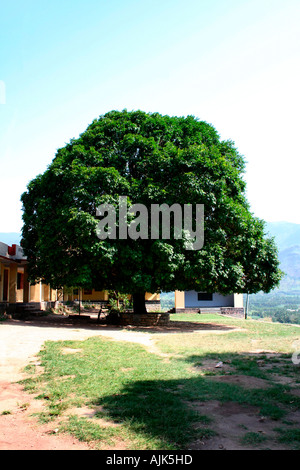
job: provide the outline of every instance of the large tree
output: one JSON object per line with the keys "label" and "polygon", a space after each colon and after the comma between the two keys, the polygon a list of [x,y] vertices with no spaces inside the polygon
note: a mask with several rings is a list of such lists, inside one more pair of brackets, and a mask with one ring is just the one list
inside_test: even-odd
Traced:
{"label": "large tree", "polygon": [[[135,312],[145,313],[144,292],[183,290],[195,290],[225,294],[236,292],[268,292],[279,284],[281,275],[275,242],[266,236],[263,221],[253,216],[245,196],[245,162],[231,141],[222,141],[214,127],[193,117],[172,117],[138,111],[130,112],[111,111],[93,121],[86,131],[59,150],[46,171],[29,183],[27,190],[22,196],[23,208],[23,246],[27,258],[30,281],[41,279],[55,287],[68,286],[93,287],[97,289],[111,289],[132,294]],[[127,196],[129,204],[144,204],[150,210],[152,204],[204,205],[204,244],[202,249],[188,250],[185,238],[175,238],[171,229],[169,238],[155,238],[99,239],[96,230],[100,219],[96,209],[105,202],[117,208],[120,196]]]}

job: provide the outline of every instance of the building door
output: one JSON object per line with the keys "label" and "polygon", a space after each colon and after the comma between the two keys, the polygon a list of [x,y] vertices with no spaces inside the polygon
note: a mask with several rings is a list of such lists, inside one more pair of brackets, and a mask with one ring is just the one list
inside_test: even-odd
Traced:
{"label": "building door", "polygon": [[8,301],[8,297],[9,279],[9,271],[8,269],[4,269],[3,287],[3,301],[7,302]]}

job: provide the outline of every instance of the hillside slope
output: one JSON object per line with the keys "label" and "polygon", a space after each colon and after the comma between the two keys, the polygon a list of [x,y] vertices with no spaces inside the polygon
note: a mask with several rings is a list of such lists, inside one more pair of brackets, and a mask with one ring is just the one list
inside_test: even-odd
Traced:
{"label": "hillside slope", "polygon": [[275,238],[279,251],[282,251],[293,246],[298,245],[300,246],[300,224],[291,223],[287,222],[266,222],[266,229],[269,234]]}
{"label": "hillside slope", "polygon": [[279,253],[279,257],[281,265],[281,269],[290,277],[300,279],[300,245],[294,245],[294,246],[287,248],[283,250]]}

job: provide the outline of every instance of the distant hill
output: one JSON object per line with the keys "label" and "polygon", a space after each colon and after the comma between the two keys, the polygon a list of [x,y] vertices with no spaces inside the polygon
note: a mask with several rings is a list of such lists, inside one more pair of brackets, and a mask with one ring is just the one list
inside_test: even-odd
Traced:
{"label": "distant hill", "polygon": [[281,282],[279,289],[280,291],[291,292],[300,292],[300,224],[285,222],[267,222],[266,227],[268,234],[274,237],[278,247],[279,253],[280,267],[286,275]]}
{"label": "distant hill", "polygon": [[299,278],[300,280],[300,245],[295,245],[293,246],[285,249],[280,252],[279,253],[279,257],[281,265],[281,268],[289,277],[294,278]]}
{"label": "distant hill", "polygon": [[300,224],[291,223],[287,222],[266,222],[266,228],[268,232],[271,236],[274,236],[278,247],[279,251],[281,251],[296,245],[300,245]]}
{"label": "distant hill", "polygon": [[11,246],[13,244],[15,244],[20,245],[21,235],[20,233],[16,232],[0,232],[0,242],[4,243]]}
{"label": "distant hill", "polygon": [[[281,281],[279,288],[275,289],[267,294],[260,293],[250,295],[249,309],[250,315],[254,318],[272,318],[273,321],[287,323],[300,324],[300,224],[284,222],[270,222],[265,224],[269,235],[274,237],[278,247],[279,252],[280,268],[286,274]],[[245,300],[246,303],[246,296],[244,296]]]}

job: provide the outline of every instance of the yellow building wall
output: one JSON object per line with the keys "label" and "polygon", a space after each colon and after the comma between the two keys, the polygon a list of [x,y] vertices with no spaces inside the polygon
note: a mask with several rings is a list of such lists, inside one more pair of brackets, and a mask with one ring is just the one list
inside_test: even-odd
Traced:
{"label": "yellow building wall", "polygon": [[4,267],[2,263],[1,262],[0,260],[0,302],[4,301],[3,300],[3,281],[4,271]]}
{"label": "yellow building wall", "polygon": [[50,285],[41,283],[36,283],[38,284],[30,284],[29,290],[30,294],[30,296],[28,296],[29,301],[32,302],[51,301],[55,301],[56,299],[56,291],[52,289]]}
{"label": "yellow building wall", "polygon": [[17,277],[19,273],[24,275],[24,268],[20,268],[16,263],[12,263],[8,266],[2,262],[0,262],[0,302],[3,301],[4,274],[4,270],[8,270],[8,297],[7,301],[10,303],[23,302],[24,296],[24,287],[17,290]]}
{"label": "yellow building wall", "polygon": [[[100,301],[108,301],[109,299],[109,295],[108,291],[105,290],[101,291],[97,291],[93,289],[89,291],[88,289],[82,289],[80,290],[80,294],[79,293],[75,294],[71,291],[66,289],[63,296],[64,300],[64,301],[73,300],[78,300],[80,295],[80,299],[82,302],[87,301],[85,302]],[[160,300],[160,295],[158,294],[146,293],[145,296],[145,300],[149,301]]]}
{"label": "yellow building wall", "polygon": [[[52,289],[50,285],[43,284],[41,285],[40,283],[32,285],[26,284],[26,274],[25,272],[24,283],[24,289],[26,289],[28,293],[27,296],[29,302],[52,301],[71,301],[79,299],[79,293],[74,294],[73,290],[67,288],[58,290]],[[97,291],[92,288],[91,293],[86,289],[80,289],[80,300],[83,302],[90,302],[109,301],[109,295],[108,291]],[[145,300],[150,301],[160,301],[160,295],[158,294],[146,293]]]}
{"label": "yellow building wall", "polygon": [[51,289],[50,301],[56,301],[56,291],[55,289]]}
{"label": "yellow building wall", "polygon": [[2,262],[0,260],[0,302],[3,301],[3,287],[4,271],[4,266]]}
{"label": "yellow building wall", "polygon": [[23,296],[23,300],[25,303],[29,302],[29,284],[27,270],[25,266],[24,269],[24,285]]}
{"label": "yellow building wall", "polygon": [[24,268],[17,268],[17,275],[19,274],[23,275],[23,287],[18,289],[18,285],[16,288],[16,301],[19,302],[23,302],[24,294]]}
{"label": "yellow building wall", "polygon": [[16,291],[17,283],[17,266],[16,264],[12,264],[8,266],[0,261],[0,301],[4,301],[3,297],[4,283],[4,271],[7,270],[8,272],[8,281],[7,298],[6,302],[15,303],[17,299]]}
{"label": "yellow building wall", "polygon": [[30,284],[30,289],[29,287],[30,294],[29,301],[32,302],[40,302],[40,284],[36,284],[34,285]]}
{"label": "yellow building wall", "polygon": [[146,292],[145,296],[145,300],[148,301],[159,301],[160,299],[160,294],[154,294]]}
{"label": "yellow building wall", "polygon": [[12,264],[10,265],[9,282],[9,302],[12,303],[16,303],[17,297],[16,292],[17,294],[17,266],[16,264]]}
{"label": "yellow building wall", "polygon": [[91,293],[87,293],[90,292],[86,289],[82,289],[81,292],[81,297],[82,301],[104,301],[108,300],[108,295],[107,291],[96,291],[93,289],[92,288]]}
{"label": "yellow building wall", "polygon": [[185,292],[183,291],[175,291],[175,308],[185,308]]}
{"label": "yellow building wall", "polygon": [[[3,291],[4,269],[8,269],[9,274],[8,299],[10,303],[21,302],[34,302],[51,301],[53,302],[57,300],[62,301],[62,300],[67,301],[78,300],[79,296],[74,294],[72,289],[62,289],[60,290],[52,289],[50,285],[43,284],[39,283],[35,284],[29,284],[27,277],[27,271],[26,267],[20,267],[16,264],[11,264],[9,267],[5,266],[0,260],[0,301],[3,301]],[[80,294],[80,299],[82,302],[95,301],[108,301],[109,297],[108,290],[98,291],[92,289],[90,293],[87,289],[81,289]],[[145,295],[145,301],[160,301],[160,295],[147,292]],[[23,289],[17,289],[17,278],[18,272],[23,274]]]}

